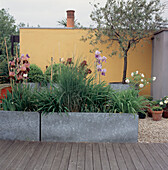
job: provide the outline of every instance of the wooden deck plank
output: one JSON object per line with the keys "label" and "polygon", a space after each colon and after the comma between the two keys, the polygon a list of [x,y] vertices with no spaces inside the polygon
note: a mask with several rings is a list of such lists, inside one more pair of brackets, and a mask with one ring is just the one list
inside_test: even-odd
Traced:
{"label": "wooden deck plank", "polygon": [[119,144],[115,143],[117,144],[112,144],[115,156],[116,156],[116,161],[117,159],[118,165],[120,170],[127,170],[127,166],[126,165],[123,157],[119,147]]}
{"label": "wooden deck plank", "polygon": [[144,168],[141,163],[136,153],[135,152],[135,151],[132,146],[131,144],[126,144],[127,149],[132,159],[137,170],[143,170]]}
{"label": "wooden deck plank", "polygon": [[126,164],[126,165],[129,170],[135,170],[136,169],[131,157],[125,145],[126,144],[119,144],[120,149]]}
{"label": "wooden deck plank", "polygon": [[113,148],[111,144],[112,143],[106,143],[106,146],[108,158],[111,170],[119,170],[119,169],[116,158],[114,152]]}
{"label": "wooden deck plank", "polygon": [[93,170],[93,158],[92,149],[93,151],[92,144],[90,143],[86,143],[86,152],[85,156],[86,154],[85,159],[85,170]]}
{"label": "wooden deck plank", "polygon": [[[14,159],[17,155],[18,157],[18,155],[23,147],[27,145],[27,142],[18,142],[13,146],[15,147],[11,150],[7,150],[6,153],[7,153],[6,156],[3,157],[3,159],[1,159],[0,166],[1,169],[5,169],[9,164],[10,166],[10,164]],[[5,155],[4,153],[3,155]]]}
{"label": "wooden deck plank", "polygon": [[36,164],[36,163],[40,157],[41,153],[42,152],[45,145],[45,143],[39,143],[39,144],[36,149],[35,149],[33,154],[31,158],[27,164],[25,168],[25,170],[27,170],[34,169],[34,168]]}
{"label": "wooden deck plank", "polygon": [[50,145],[52,145],[48,154],[45,162],[44,163],[43,168],[42,166],[42,170],[49,170],[51,168],[54,158],[56,154],[57,146],[58,146],[57,143],[53,143]]}
{"label": "wooden deck plank", "polygon": [[159,145],[167,156],[168,156],[168,147],[163,143],[161,144],[159,144]]}
{"label": "wooden deck plank", "polygon": [[84,170],[85,168],[85,154],[86,148],[85,147],[85,143],[79,143],[78,146],[78,151],[77,166],[77,170]]}
{"label": "wooden deck plank", "polygon": [[110,167],[108,158],[106,150],[105,143],[99,143],[100,155],[101,160],[102,170],[110,170]]}
{"label": "wooden deck plank", "polygon": [[167,165],[168,165],[168,157],[162,149],[160,148],[158,143],[156,144],[155,142],[154,144],[150,144],[155,147],[157,152]]}
{"label": "wooden deck plank", "polygon": [[6,144],[5,143],[9,142],[5,140],[0,140],[0,149],[4,147],[2,146]]}
{"label": "wooden deck plank", "polygon": [[77,168],[77,162],[78,148],[78,143],[73,143],[72,145],[72,149],[69,163],[68,170],[76,170]]}
{"label": "wooden deck plank", "polygon": [[26,153],[28,149],[29,142],[25,142],[25,145],[23,146],[17,156],[17,153],[16,155],[13,159],[13,160],[7,167],[8,170],[16,170],[18,165]]}
{"label": "wooden deck plank", "polygon": [[100,154],[99,147],[98,143],[93,143],[93,166],[94,168],[92,169],[97,170],[102,170],[101,164],[100,160],[101,162],[100,158]]}
{"label": "wooden deck plank", "polygon": [[51,170],[58,170],[60,166],[61,162],[64,152],[65,147],[65,143],[58,143],[57,146],[58,144],[56,154],[54,158],[53,163],[51,167]]}
{"label": "wooden deck plank", "polygon": [[[5,149],[5,151],[0,157],[0,164],[6,159],[7,159],[8,156],[10,156],[10,154],[14,152],[19,146],[20,142],[16,141],[12,143],[13,144],[9,146],[9,149],[8,147],[6,151]],[[23,143],[20,144],[23,145]]]}
{"label": "wooden deck plank", "polygon": [[10,147],[14,142],[15,141],[6,141],[2,146],[0,149],[0,159],[1,161],[1,157],[5,151],[9,149]]}
{"label": "wooden deck plank", "polygon": [[61,163],[59,169],[60,170],[67,170],[68,168],[70,157],[72,145],[71,143],[66,143],[65,149],[64,152]]}
{"label": "wooden deck plank", "polygon": [[25,155],[23,155],[23,157],[18,164],[14,165],[18,168],[15,169],[19,170],[23,170],[24,169],[31,158],[35,150],[39,143],[37,142],[29,142],[28,147],[27,145],[28,148],[26,152],[25,150]]}
{"label": "wooden deck plank", "polygon": [[154,147],[150,144],[145,144],[146,147],[152,155],[158,164],[161,168],[161,169],[165,169],[164,170],[168,168],[166,164],[159,154],[157,152]]}
{"label": "wooden deck plank", "polygon": [[150,169],[159,170],[166,170],[168,166],[168,143],[154,143],[146,144],[142,143],[124,144],[100,143],[58,143],[40,142],[6,141],[0,141],[0,151],[2,155],[0,157],[0,169],[5,170],[36,170],[40,169],[47,170],[65,170],[63,169],[74,170],[78,169],[87,170],[119,170],[126,169],[130,170],[139,169],[152,170]]}
{"label": "wooden deck plank", "polygon": [[150,164],[154,170],[161,170],[160,166],[158,165],[156,161],[148,150],[143,143],[138,143],[139,146],[142,151]]}
{"label": "wooden deck plank", "polygon": [[136,153],[142,164],[144,168],[148,170],[152,170],[153,168],[152,167],[146,158],[144,154],[140,148],[137,144],[138,143],[134,144],[130,144],[133,146]]}
{"label": "wooden deck plank", "polygon": [[43,166],[45,161],[46,161],[47,156],[52,145],[49,143],[44,143],[45,146],[44,147],[42,150],[42,152],[41,152],[39,157],[37,161],[36,160],[36,164],[34,169],[38,169],[36,170],[42,169]]}

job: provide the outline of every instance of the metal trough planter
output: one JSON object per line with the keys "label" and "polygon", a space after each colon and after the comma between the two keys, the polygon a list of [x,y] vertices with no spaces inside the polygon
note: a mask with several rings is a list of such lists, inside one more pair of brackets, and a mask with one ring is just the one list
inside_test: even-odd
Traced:
{"label": "metal trough planter", "polygon": [[138,115],[134,115],[125,113],[121,114],[117,113],[116,114],[112,113],[111,114],[107,113],[81,113],[71,112],[68,116],[64,113],[63,115],[59,115],[56,113],[45,116],[42,116],[41,121],[41,140],[44,141],[68,142],[118,142],[122,143],[129,142],[137,142],[138,138]]}
{"label": "metal trough planter", "polygon": [[40,114],[37,112],[32,112],[14,111],[0,111],[0,139],[9,140],[18,140],[39,141],[39,128],[40,122],[39,124]]}

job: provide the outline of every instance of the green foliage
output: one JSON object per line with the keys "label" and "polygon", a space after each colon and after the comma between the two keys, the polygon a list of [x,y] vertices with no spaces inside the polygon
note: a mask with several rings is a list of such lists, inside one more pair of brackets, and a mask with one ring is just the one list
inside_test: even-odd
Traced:
{"label": "green foliage", "polygon": [[[119,46],[119,56],[124,57],[124,61],[123,84],[126,78],[127,66],[127,57],[129,50],[135,48],[136,46],[142,39],[150,37],[154,31],[158,30],[166,20],[162,19],[162,14],[164,9],[164,5],[160,4],[160,0],[150,0],[149,2],[145,0],[131,0],[127,1],[123,0],[107,0],[107,1],[104,7],[100,7],[99,4],[94,4],[94,9],[90,16],[92,20],[96,25],[96,29],[90,29],[87,37],[82,37],[82,41],[90,40],[90,44],[96,48],[98,43],[103,43],[107,45],[107,49],[113,46],[113,42],[116,41]],[[110,56],[116,53],[118,51],[112,51]]]}
{"label": "green foliage", "polygon": [[140,113],[144,113],[144,111],[147,107],[146,105],[150,104],[149,103],[149,101],[143,96],[138,96],[138,91],[134,89],[127,89],[129,90],[125,90],[118,92],[112,94],[110,102],[109,104],[111,108],[111,112],[118,113],[132,113],[134,114],[140,112]]}
{"label": "green foliage", "polygon": [[46,114],[50,112],[63,112],[61,111],[68,112],[106,112],[106,106],[107,102],[110,97],[110,94],[111,90],[103,81],[101,84],[97,84],[92,81],[94,81],[93,77],[89,76],[86,76],[86,69],[87,71],[86,65],[82,67],[81,65],[77,64],[73,64],[73,62],[68,62],[70,63],[61,68],[60,72],[58,75],[57,83],[57,87],[52,87],[52,91],[44,89],[46,90],[39,92],[38,93],[38,110]]}
{"label": "green foliage", "polygon": [[35,83],[36,82],[40,82],[44,81],[44,76],[42,71],[40,67],[39,67],[35,64],[30,64],[30,70],[28,74],[28,79],[29,77],[28,81],[31,82]]}
{"label": "green foliage", "polygon": [[163,110],[162,107],[158,106],[156,106],[152,107],[152,110],[155,111],[162,111]]}
{"label": "green foliage", "polygon": [[[58,77],[58,75],[62,67],[63,69],[64,65],[62,64],[53,64],[53,74],[52,78],[53,82],[55,82],[56,84]],[[47,82],[50,82],[51,78],[51,64],[46,70],[44,74],[45,78],[46,78]]]}
{"label": "green foliage", "polygon": [[0,63],[0,83],[9,83],[10,82],[9,77],[8,65],[6,59],[5,59],[1,62]]}
{"label": "green foliage", "polygon": [[8,49],[8,53],[10,57],[11,54],[11,49],[10,36],[13,35],[17,34],[17,26],[16,26],[14,17],[9,14],[7,10],[3,9],[1,9],[0,12],[0,63],[5,57],[6,59],[6,51],[4,39],[5,37]]}
{"label": "green foliage", "polygon": [[12,88],[12,93],[7,92],[7,97],[0,99],[2,102],[2,106],[3,110],[18,111],[36,111],[35,98],[35,91],[28,86],[29,85],[24,85],[18,84]]}

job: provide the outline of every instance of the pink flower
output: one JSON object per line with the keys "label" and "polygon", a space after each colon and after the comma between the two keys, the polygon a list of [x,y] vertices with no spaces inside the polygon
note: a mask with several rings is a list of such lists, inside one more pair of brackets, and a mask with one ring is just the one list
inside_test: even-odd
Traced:
{"label": "pink flower", "polygon": [[9,72],[9,77],[14,77],[15,76],[15,72]]}
{"label": "pink flower", "polygon": [[18,75],[17,76],[17,80],[22,80],[23,78],[24,77],[20,74]]}
{"label": "pink flower", "polygon": [[22,70],[23,72],[26,71],[26,67],[24,66],[22,66],[21,68],[21,72]]}
{"label": "pink flower", "polygon": [[30,63],[26,63],[23,65],[27,68],[31,67],[30,66]]}

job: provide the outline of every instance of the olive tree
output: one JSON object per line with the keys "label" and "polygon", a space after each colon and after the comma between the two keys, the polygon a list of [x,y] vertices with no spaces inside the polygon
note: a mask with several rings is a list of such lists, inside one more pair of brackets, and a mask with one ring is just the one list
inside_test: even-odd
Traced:
{"label": "olive tree", "polygon": [[90,44],[96,46],[97,43],[106,43],[108,48],[110,48],[115,40],[119,45],[119,50],[115,51],[111,51],[111,55],[118,54],[119,56],[124,58],[124,67],[123,72],[122,83],[125,83],[125,80],[127,72],[127,63],[128,53],[130,49],[135,48],[138,43],[143,39],[150,37],[154,31],[161,29],[162,24],[167,21],[163,19],[162,14],[164,10],[164,5],[160,4],[160,0],[151,0],[147,2],[146,0],[131,0],[127,1],[123,0],[107,0],[107,1],[104,7],[100,7],[100,4],[94,4],[94,9],[90,16],[95,25],[96,25],[96,29],[89,29],[88,36],[81,38],[85,41],[90,39]]}

